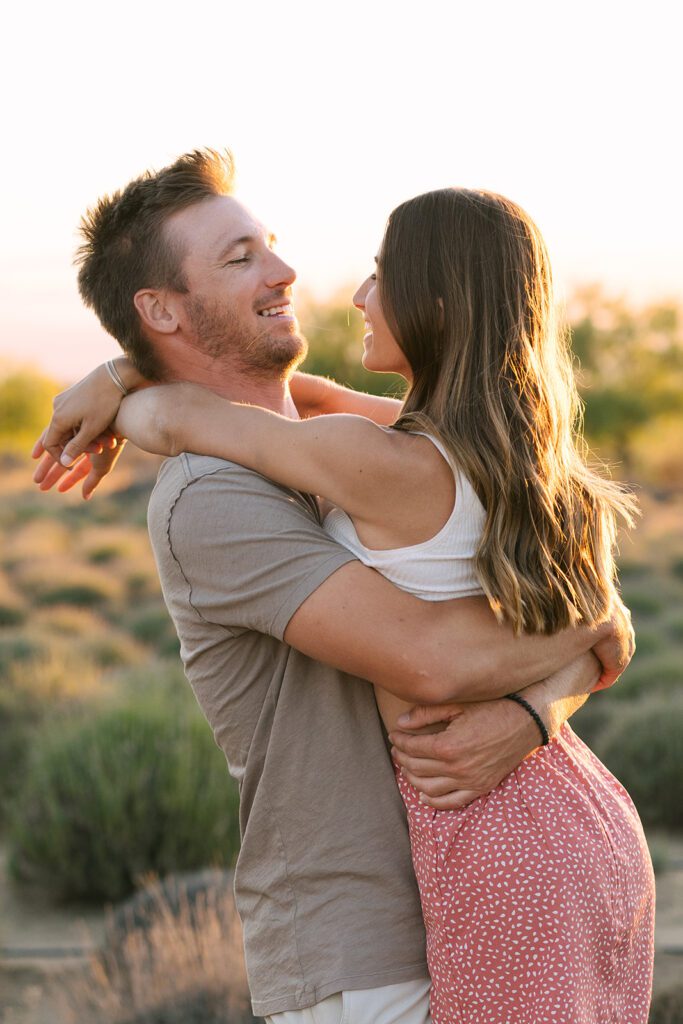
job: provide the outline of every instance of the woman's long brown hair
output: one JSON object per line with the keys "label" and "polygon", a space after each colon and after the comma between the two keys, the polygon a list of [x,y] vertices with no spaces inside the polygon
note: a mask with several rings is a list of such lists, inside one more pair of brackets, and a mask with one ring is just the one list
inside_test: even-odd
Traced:
{"label": "woman's long brown hair", "polygon": [[441,439],[471,482],[486,509],[486,521],[476,560],[479,580],[494,610],[520,631],[550,633],[575,623],[595,624],[606,616],[615,593],[614,552],[618,513],[631,525],[636,503],[631,495],[587,465],[579,430],[581,409],[573,374],[568,333],[558,325],[553,298],[551,270],[545,244],[535,224],[519,206],[493,192],[445,189],[414,197],[390,215],[378,262],[379,289],[385,316],[413,371],[413,380],[396,428],[428,431]]}

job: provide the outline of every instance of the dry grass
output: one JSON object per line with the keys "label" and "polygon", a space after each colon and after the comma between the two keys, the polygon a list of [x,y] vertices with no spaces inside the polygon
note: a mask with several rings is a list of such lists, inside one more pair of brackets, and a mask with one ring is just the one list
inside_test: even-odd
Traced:
{"label": "dry grass", "polygon": [[86,971],[77,977],[68,977],[56,994],[62,1024],[144,1024],[163,1021],[169,1024],[220,1024],[237,1024],[242,1021],[251,1021],[242,949],[241,928],[231,893],[210,891],[200,894],[192,904],[182,895],[179,912],[171,907],[159,890],[155,918],[149,927],[132,929],[115,948],[93,956]]}
{"label": "dry grass", "polygon": [[104,632],[107,626],[102,616],[92,610],[65,605],[58,605],[53,607],[39,608],[32,609],[31,618],[33,628],[41,633],[56,636],[62,636],[70,639],[87,635],[96,636]]}
{"label": "dry grass", "polygon": [[9,667],[5,682],[7,689],[15,693],[22,701],[38,706],[46,707],[51,703],[61,702],[88,701],[105,693],[107,688],[100,668],[94,659],[84,657],[65,643],[51,645],[45,652],[21,662],[16,662]]}

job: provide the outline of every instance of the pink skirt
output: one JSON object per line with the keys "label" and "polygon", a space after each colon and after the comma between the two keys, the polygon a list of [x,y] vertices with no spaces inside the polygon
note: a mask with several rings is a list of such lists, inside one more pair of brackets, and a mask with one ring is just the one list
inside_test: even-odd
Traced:
{"label": "pink skirt", "polygon": [[644,834],[635,808],[625,789],[566,724],[556,739],[530,756],[492,791],[461,810],[443,812],[421,805],[417,792],[397,770],[398,783],[407,809],[414,865],[420,891],[427,936],[427,956],[432,982],[432,1024],[646,1024],[650,1005],[654,946],[654,877]]}

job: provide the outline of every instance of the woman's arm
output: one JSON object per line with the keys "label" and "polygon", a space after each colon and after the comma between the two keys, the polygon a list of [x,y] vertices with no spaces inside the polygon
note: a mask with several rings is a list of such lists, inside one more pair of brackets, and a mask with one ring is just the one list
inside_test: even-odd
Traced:
{"label": "woman's arm", "polygon": [[[50,423],[34,447],[33,455],[37,458],[44,452],[48,452],[56,462],[70,463],[85,452],[93,450],[92,445],[107,432],[114,420],[124,396],[113,380],[104,363],[84,378],[56,396],[53,403],[53,413]],[[137,371],[125,356],[112,360],[128,393],[147,387],[151,384]]]}
{"label": "woman's arm", "polygon": [[[58,483],[61,491],[69,490],[84,479],[84,497],[90,497],[101,481],[114,467],[118,454],[112,454],[116,446],[109,429],[116,416],[123,396],[112,380],[105,366],[101,365],[80,381],[55,397],[52,420],[34,446],[33,458],[44,457],[33,478],[44,491]],[[401,410],[403,402],[354,391],[324,377],[296,372],[290,383],[292,397],[302,419],[328,414],[349,413],[364,417],[381,426],[393,425]],[[113,360],[125,387],[130,392],[150,386],[151,382],[142,377],[126,356],[120,356]],[[82,459],[68,474],[66,469],[78,459]],[[87,453],[98,458],[80,458]]]}
{"label": "woman's arm", "polygon": [[164,455],[175,455],[187,451],[226,459],[246,466],[276,482],[296,490],[322,495],[364,522],[382,523],[388,512],[394,512],[402,499],[405,508],[407,482],[418,494],[426,481],[419,477],[429,474],[429,465],[420,468],[421,459],[409,460],[409,444],[422,441],[389,431],[360,416],[345,414],[331,415],[296,421],[259,407],[236,404],[194,384],[161,385],[132,395],[122,402],[114,429],[145,450]]}
{"label": "woman's arm", "polygon": [[372,395],[345,387],[328,378],[296,371],[290,382],[290,391],[300,416],[306,418],[329,414],[348,413],[362,416],[382,426],[391,426],[397,419],[404,403],[396,399]]}

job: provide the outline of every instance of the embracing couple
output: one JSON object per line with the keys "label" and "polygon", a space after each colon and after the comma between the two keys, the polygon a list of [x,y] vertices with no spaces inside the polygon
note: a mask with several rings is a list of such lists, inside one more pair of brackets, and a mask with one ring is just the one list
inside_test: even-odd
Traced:
{"label": "embracing couple", "polygon": [[233,196],[231,158],[203,149],[101,200],[83,219],[79,282],[83,298],[127,353],[62,394],[35,454],[47,451],[36,475],[41,487],[67,489],[82,479],[89,495],[117,458],[107,428],[149,451],[174,456],[163,464],[150,504],[149,527],[165,599],[177,629],[187,677],[239,784],[242,845],[234,876],[254,1012],[280,1024],[426,1024],[488,1024],[646,1024],[653,955],[653,878],[643,831],[627,793],[565,723],[591,690],[612,684],[629,659],[633,636],[616,592],[613,556],[616,517],[631,512],[628,496],[585,464],[574,433],[577,402],[566,338],[554,320],[550,267],[543,239],[518,205],[492,193],[449,188],[419,196],[393,210],[371,274],[353,297],[366,322],[363,362],[370,371],[401,373],[409,385],[405,402],[374,398],[295,371],[307,351],[290,300],[295,273],[276,252],[272,234]]}

